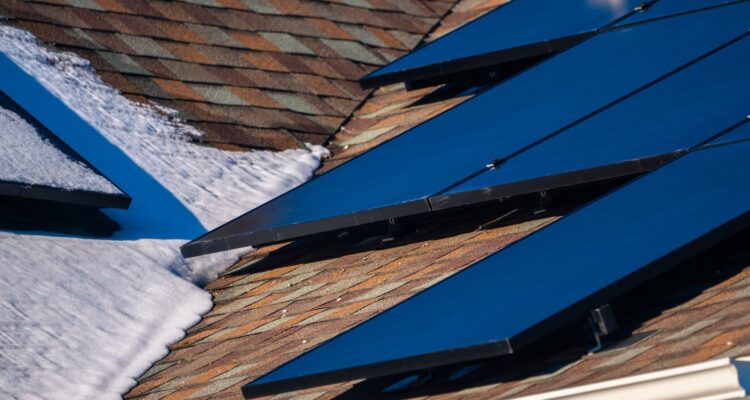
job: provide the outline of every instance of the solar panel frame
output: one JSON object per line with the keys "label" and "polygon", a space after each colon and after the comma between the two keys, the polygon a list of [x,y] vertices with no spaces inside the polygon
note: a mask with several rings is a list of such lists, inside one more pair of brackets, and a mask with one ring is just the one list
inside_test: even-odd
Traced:
{"label": "solar panel frame", "polygon": [[[463,58],[451,61],[438,63],[412,69],[399,71],[380,76],[367,75],[359,80],[359,84],[362,89],[374,89],[382,86],[405,82],[411,88],[410,82],[430,80],[430,85],[448,82],[451,76],[515,61],[553,54],[562,51],[594,36],[598,32],[592,31],[525,45]],[[417,85],[416,88],[424,85]]]}
{"label": "solar panel frame", "polygon": [[[362,88],[368,89],[390,84],[403,82],[407,83],[426,80],[439,80],[442,76],[444,81],[449,81],[451,76],[501,64],[534,57],[553,54],[566,49],[595,35],[599,29],[607,27],[619,22],[634,14],[641,5],[636,1],[629,5],[625,3],[626,10],[620,11],[621,15],[598,26],[591,26],[582,30],[568,32],[559,36],[553,36],[546,39],[524,43],[504,48],[463,56],[449,60],[435,62],[415,67],[396,70],[392,72],[382,73],[387,70],[413,57],[414,53],[422,51],[428,47],[439,47],[448,40],[472,30],[476,25],[499,16],[501,20],[509,7],[515,7],[521,2],[520,8],[524,5],[523,0],[512,0],[492,11],[432,42],[419,47],[392,62],[361,78],[359,82]],[[647,0],[642,3],[647,4],[657,0]],[[538,8],[546,8],[545,5],[536,4]],[[569,15],[558,17],[571,19]],[[595,5],[588,4],[588,7],[594,9]]]}
{"label": "solar panel frame", "polygon": [[120,187],[108,179],[95,167],[59,138],[31,114],[12,99],[4,91],[0,90],[0,106],[8,109],[20,116],[34,127],[39,135],[50,142],[53,146],[72,159],[83,164],[90,170],[106,179],[121,193],[109,193],[86,190],[73,190],[44,185],[33,184],[0,180],[0,196],[24,198],[79,205],[98,208],[105,208],[128,209],[133,199]]}
{"label": "solar panel frame", "polygon": [[[750,152],[750,143],[743,141],[697,149],[651,174],[646,175],[615,191],[580,208],[568,216],[517,242],[472,266],[454,275],[385,312],[337,336],[252,382],[242,387],[243,395],[248,398],[297,390],[349,380],[387,376],[513,353],[540,339],[549,332],[575,317],[585,314],[589,310],[682,262],[698,254],[750,225],[750,207],[734,204],[732,210],[720,210],[716,216],[700,225],[697,231],[684,235],[684,239],[670,240],[667,248],[648,252],[646,264],[623,271],[624,275],[607,277],[609,283],[564,305],[561,310],[537,322],[530,322],[528,328],[519,330],[516,335],[478,345],[471,345],[447,350],[304,375],[269,381],[263,379],[328,345],[343,336],[366,328],[375,321],[415,303],[419,307],[437,295],[431,293],[459,280],[479,265],[506,261],[506,269],[512,268],[513,256],[523,258],[530,253],[527,243],[532,243],[540,237],[539,241],[552,240],[570,225],[575,226],[577,222],[569,222],[579,216],[594,218],[602,212],[602,205],[612,207],[611,203],[631,202],[634,194],[627,191],[649,191],[648,186],[658,186],[666,181],[680,186],[680,179],[673,179],[674,170],[680,175],[687,171],[702,167],[700,158],[709,157],[709,165],[723,164],[718,170],[724,180],[741,179],[735,169],[724,168],[724,162],[743,163]],[[728,192],[734,192],[716,182],[717,198],[726,197]],[[704,183],[711,181],[719,175],[700,176]],[[686,211],[678,211],[678,215],[665,218],[670,221]],[[665,188],[661,192],[680,194]],[[475,275],[468,281],[473,282],[480,278]],[[503,260],[503,256],[510,253],[510,260]],[[657,202],[671,201],[671,197]],[[442,299],[446,293],[439,292]],[[627,220],[627,215],[620,218]],[[400,332],[401,337],[407,332]],[[415,310],[409,309],[407,314]]]}
{"label": "solar panel frame", "polygon": [[[254,245],[268,245],[318,233],[359,226],[372,223],[385,221],[391,219],[425,213],[431,211],[427,198],[419,200],[406,202],[391,206],[340,215],[320,220],[311,221],[225,236],[221,239],[209,241],[201,241],[202,236],[180,247],[181,254],[187,258]],[[231,224],[245,217],[242,215],[226,223],[225,225]]]}
{"label": "solar panel frame", "polygon": [[439,194],[428,198],[432,211],[443,210],[495,200],[500,200],[521,195],[542,192],[554,189],[579,185],[608,179],[635,175],[655,170],[686,153],[686,150],[676,150],[674,152],[631,160],[627,160],[597,167],[530,179],[512,183],[453,193]]}

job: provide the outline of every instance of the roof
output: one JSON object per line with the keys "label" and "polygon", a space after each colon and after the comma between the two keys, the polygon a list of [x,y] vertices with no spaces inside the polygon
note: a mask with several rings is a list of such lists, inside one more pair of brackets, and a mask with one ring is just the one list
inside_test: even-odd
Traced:
{"label": "roof", "polygon": [[206,134],[201,140],[218,145],[233,145],[278,149],[301,147],[303,142],[324,144],[368,94],[355,82],[363,75],[411,50],[453,4],[453,0],[408,0],[338,1],[270,0],[239,1],[227,0],[188,1],[51,0],[29,1],[10,0],[0,3],[0,14],[9,17],[11,23],[33,33],[42,40],[63,50],[72,51],[89,60],[102,78],[132,99],[163,105],[180,111],[182,117]]}
{"label": "roof", "polygon": [[[262,248],[244,257],[206,287],[214,297],[214,308],[142,377],[125,397],[129,399],[217,398],[240,399],[242,385],[362,321],[402,301],[550,223],[590,197],[579,196],[547,208],[540,204],[524,204],[513,210],[484,206],[405,225],[401,232],[354,231],[343,237],[324,236]],[[456,398],[508,398],[621,377],[721,357],[749,354],[750,319],[745,316],[750,295],[750,232],[745,231],[707,253],[613,301],[613,308],[625,334],[613,338],[602,351],[588,355],[589,341],[566,340],[571,332],[561,332],[564,339],[544,352],[517,356],[511,369],[500,360],[488,362],[468,379],[409,392],[403,397]],[[330,144],[333,153],[318,173],[324,172],[438,114],[471,97],[463,88],[436,87],[407,91],[400,84],[349,97],[350,108],[340,116],[335,128],[320,137],[336,133]],[[241,15],[266,14],[268,20],[294,15],[297,21],[318,20],[300,11],[339,10],[320,17],[319,25],[332,28],[349,24],[338,20],[341,10],[385,13],[396,20],[436,21],[447,10],[438,27],[424,27],[429,41],[503,3],[497,0],[460,0],[452,9],[447,2],[415,2],[420,10],[431,10],[431,17],[407,10],[383,9],[398,3],[399,8],[410,2],[375,0],[331,2],[308,1],[283,11],[273,7],[299,3],[272,0],[235,3],[218,0],[201,4],[153,2],[161,7],[176,7],[202,11],[234,13],[250,4],[258,8]],[[136,74],[137,69],[158,70],[147,61],[157,59],[162,66],[173,61],[127,52],[129,72],[102,66],[98,54],[106,51],[59,43],[62,48],[71,49],[91,59],[104,78],[134,98],[153,100],[179,109],[188,115],[188,120],[206,132],[209,142],[280,148],[284,146],[226,140],[211,129],[216,123],[189,116],[182,103],[198,104],[215,109],[206,96],[199,100],[162,99],[141,89],[167,78]],[[110,0],[90,0],[54,5],[34,2],[5,4],[19,18],[14,21],[51,42],[59,42],[51,30],[45,38],[37,14],[22,10],[48,7],[66,16],[85,13],[87,24],[94,24],[91,7],[105,8],[122,19],[127,13],[115,7],[125,7]],[[276,51],[255,51],[253,55],[272,57],[296,78],[303,73],[290,68],[290,57],[309,65],[333,60],[324,53],[304,55],[291,48]],[[356,381],[278,396],[313,399],[332,398],[352,388]],[[338,81],[323,74],[314,75],[337,86],[351,84],[376,64],[348,61],[361,69]],[[324,89],[305,81],[305,89],[282,91],[304,99],[305,90],[313,97],[328,98]],[[296,121],[284,129],[296,138],[308,139],[305,125]],[[206,55],[210,62],[185,61],[213,74],[214,55]],[[190,42],[202,55],[205,47],[239,50],[229,46]],[[286,32],[307,47],[316,39],[290,31]],[[86,27],[72,31],[85,31],[89,36],[100,37],[107,29]],[[240,70],[252,70],[282,80],[272,70],[254,66]],[[240,121],[227,119],[229,127],[251,128]],[[276,93],[276,87],[256,86],[260,93]],[[156,42],[178,46],[169,40],[150,35]],[[242,109],[270,110],[259,106],[243,104]],[[129,12],[149,14],[128,3]],[[284,130],[268,129],[275,139]],[[370,51],[382,55],[380,51],[356,41]],[[130,81],[153,82],[137,87]],[[213,85],[233,89],[224,82]],[[605,188],[593,188],[590,196]],[[200,83],[185,81],[187,87]],[[204,21],[199,26],[214,26]]]}
{"label": "roof", "polygon": [[[344,330],[407,298],[552,221],[554,217],[546,218],[484,230],[476,229],[483,223],[491,222],[491,218],[479,216],[458,227],[451,221],[431,226],[425,230],[404,235],[391,244],[374,240],[369,244],[356,245],[363,238],[357,237],[315,249],[315,245],[289,249],[272,247],[264,248],[243,259],[243,264],[252,264],[224,275],[207,286],[214,296],[215,306],[200,323],[190,330],[186,338],[174,345],[170,354],[152,368],[126,398],[147,395],[157,399],[172,393],[175,398],[226,395],[230,398],[239,398],[241,385]],[[436,232],[442,237],[434,238]]]}

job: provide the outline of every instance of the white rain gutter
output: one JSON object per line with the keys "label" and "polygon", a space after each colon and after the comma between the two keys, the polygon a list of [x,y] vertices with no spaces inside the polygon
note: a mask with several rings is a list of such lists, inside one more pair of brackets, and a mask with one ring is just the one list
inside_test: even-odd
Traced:
{"label": "white rain gutter", "polygon": [[727,400],[750,399],[747,394],[750,389],[750,356],[741,358],[726,358],[655,372],[566,389],[518,398],[515,400],[682,400]]}

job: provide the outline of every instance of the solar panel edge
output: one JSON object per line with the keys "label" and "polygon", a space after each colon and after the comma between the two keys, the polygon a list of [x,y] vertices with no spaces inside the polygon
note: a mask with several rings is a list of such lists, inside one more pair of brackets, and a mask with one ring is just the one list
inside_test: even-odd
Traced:
{"label": "solar panel edge", "polygon": [[386,221],[392,218],[398,218],[425,213],[431,211],[427,199],[420,199],[386,207],[341,215],[323,219],[288,225],[246,233],[226,236],[206,241],[198,238],[179,247],[183,257],[188,258],[247,246],[266,245],[287,241],[314,234],[334,231],[340,229],[355,227],[367,224]]}
{"label": "solar panel edge", "polygon": [[[439,40],[428,43],[424,43],[419,45],[413,49],[409,52],[401,56],[389,63],[380,67],[374,71],[369,73],[360,79],[360,86],[362,80],[369,79],[373,79],[376,74],[390,65],[400,61],[414,52],[420,50],[425,47],[431,45]],[[466,29],[471,23],[479,22],[478,21],[485,18],[489,18],[492,14],[498,12],[513,2],[515,0],[511,0],[506,3],[493,10],[454,30],[445,35],[440,38],[441,39],[449,35],[458,34],[462,29]],[[371,88],[373,87],[368,87],[362,86],[363,89]]]}
{"label": "solar panel edge", "polygon": [[479,360],[488,357],[514,354],[514,347],[511,340],[498,340],[490,343],[458,349],[447,350],[442,352],[403,358],[364,366],[338,370],[306,376],[302,378],[296,378],[265,383],[255,385],[251,382],[243,385],[242,390],[243,397],[247,399],[271,395],[280,393],[279,389],[287,392],[345,381],[368,378],[375,376],[379,377],[408,372],[429,368],[454,364],[459,362]]}
{"label": "solar panel edge", "polygon": [[466,73],[525,59],[554,54],[574,46],[596,35],[597,31],[590,31],[570,35],[545,41],[532,43],[511,48],[437,63],[411,69],[395,71],[388,74],[372,77],[368,75],[359,80],[359,84],[362,89],[374,89],[382,86],[399,83],[406,83],[445,76],[449,76],[460,73]]}
{"label": "solar panel edge", "polygon": [[19,182],[0,181],[0,196],[6,196],[42,200],[60,203],[67,203],[91,207],[102,208],[128,209],[132,202],[132,198],[125,194],[115,194],[91,191],[79,190],[70,190],[41,185],[30,184]]}
{"label": "solar panel edge", "polygon": [[[432,209],[436,211],[494,200],[500,200],[511,197],[554,189],[568,187],[652,171],[685,154],[687,150],[677,150],[675,152],[633,160],[627,160],[611,164],[532,179],[453,194],[439,194],[428,198]],[[503,168],[501,164],[494,168]]]}

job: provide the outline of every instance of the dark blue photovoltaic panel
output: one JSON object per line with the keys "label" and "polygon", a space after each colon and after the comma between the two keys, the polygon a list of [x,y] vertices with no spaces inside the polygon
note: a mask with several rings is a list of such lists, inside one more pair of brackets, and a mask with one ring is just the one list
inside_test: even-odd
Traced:
{"label": "dark blue photovoltaic panel", "polygon": [[569,320],[701,252],[750,224],[750,154],[750,141],[692,152],[655,171],[632,182],[373,318],[266,374],[242,388],[247,397],[344,380],[393,374],[446,364],[478,358],[477,349],[486,348],[485,357],[514,352]]}
{"label": "dark blue photovoltaic panel", "polygon": [[[689,67],[577,125],[443,194],[430,199],[433,209],[439,209],[512,195],[520,184],[527,193],[551,188],[544,186],[543,177],[559,187],[561,175],[591,169],[588,180],[603,179],[592,170],[599,168],[602,174],[610,176],[614,163],[623,165],[688,149],[705,141],[705,132],[720,132],[743,120],[750,110],[750,39],[745,33],[742,39]],[[629,173],[640,172],[658,167],[657,163],[651,166],[634,166]],[[573,175],[569,184],[581,183],[583,173]],[[528,187],[530,180],[538,180],[541,186]]]}
{"label": "dark blue photovoltaic panel", "polygon": [[[509,3],[428,45],[414,51],[363,78],[363,85],[390,83],[412,79],[393,75],[403,73],[414,75],[415,69],[420,78],[471,69],[530,56],[550,53],[556,50],[553,40],[588,34],[632,12],[642,1],[636,0],[605,1],[599,0],[514,0]],[[461,66],[449,65],[460,60],[466,64]],[[528,45],[537,45],[531,48],[519,48]],[[389,79],[382,79],[390,75]]]}
{"label": "dark blue photovoltaic panel", "polygon": [[521,74],[339,167],[183,246],[181,250],[187,257],[257,244],[263,244],[359,224],[428,211],[427,198],[479,171],[490,162],[504,158],[674,70],[735,38],[747,30],[750,5],[745,4],[664,20],[601,34]]}
{"label": "dark blue photovoltaic panel", "polygon": [[622,25],[647,21],[652,19],[665,17],[687,12],[691,12],[707,8],[726,5],[740,2],[748,0],[660,0],[650,6],[644,8],[644,11],[634,14],[617,24]]}

